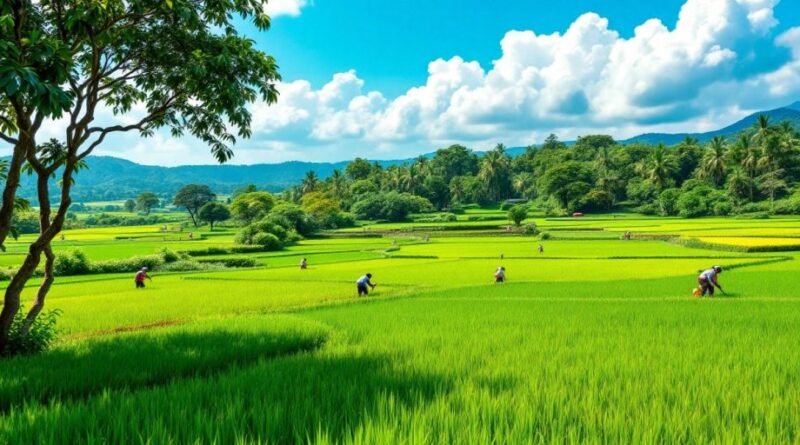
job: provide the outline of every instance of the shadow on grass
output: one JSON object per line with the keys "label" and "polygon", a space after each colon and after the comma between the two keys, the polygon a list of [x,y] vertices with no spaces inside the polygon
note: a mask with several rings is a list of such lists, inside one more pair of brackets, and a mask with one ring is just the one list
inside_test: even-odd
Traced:
{"label": "shadow on grass", "polygon": [[321,346],[327,337],[327,331],[319,325],[308,327],[301,323],[296,326],[291,322],[262,318],[263,326],[254,325],[226,327],[226,322],[202,323],[121,335],[64,345],[41,355],[14,358],[0,361],[0,412],[6,412],[13,407],[32,402],[48,403],[54,400],[67,401],[84,398],[105,390],[132,389],[166,384],[177,378],[211,375],[238,365],[246,365],[263,358],[276,357],[315,349]]}
{"label": "shadow on grass", "polygon": [[329,355],[325,353],[307,353],[261,362],[255,366],[234,369],[214,377],[182,380],[160,387],[107,394],[63,406],[40,409],[34,407],[6,418],[0,434],[11,443],[36,443],[48,437],[57,437],[65,443],[79,443],[89,437],[109,443],[265,443],[346,442],[364,428],[379,425],[399,425],[406,414],[453,388],[452,379],[425,371],[411,370],[397,365],[396,357],[363,354],[345,355]]}

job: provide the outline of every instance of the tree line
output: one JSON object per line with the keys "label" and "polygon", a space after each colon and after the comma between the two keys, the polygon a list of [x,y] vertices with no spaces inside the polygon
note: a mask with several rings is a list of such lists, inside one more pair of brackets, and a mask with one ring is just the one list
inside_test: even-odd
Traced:
{"label": "tree line", "polygon": [[357,158],[322,181],[314,172],[308,172],[301,183],[283,192],[283,200],[296,203],[323,198],[360,219],[401,221],[410,213],[438,210],[456,210],[466,204],[487,205],[501,203],[512,198],[528,200],[550,215],[564,215],[574,212],[607,212],[613,209],[629,210],[642,213],[691,217],[761,212],[778,213],[800,213],[800,195],[793,192],[800,178],[800,134],[789,122],[773,124],[763,114],[752,127],[731,138],[718,136],[703,144],[691,136],[673,146],[640,143],[620,144],[608,135],[586,135],[569,147],[552,134],[541,146],[529,146],[520,156],[510,157],[502,143],[480,156],[461,144],[437,150],[432,157],[420,157],[408,164],[383,168],[380,164]]}

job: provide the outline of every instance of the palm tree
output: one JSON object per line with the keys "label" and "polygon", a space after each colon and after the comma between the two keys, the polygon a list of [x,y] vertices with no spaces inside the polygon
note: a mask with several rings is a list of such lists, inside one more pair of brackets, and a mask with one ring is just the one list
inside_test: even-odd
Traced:
{"label": "palm tree", "polygon": [[733,150],[736,154],[735,158],[749,178],[749,199],[752,203],[754,199],[754,189],[755,181],[758,171],[758,163],[760,155],[760,152],[757,146],[751,143],[751,139],[744,134],[740,134]]}
{"label": "palm tree", "polygon": [[341,200],[346,197],[347,187],[347,178],[339,169],[335,169],[332,173],[329,179],[330,183],[330,187],[332,192],[337,199]]}
{"label": "palm tree", "polygon": [[594,165],[598,172],[605,172],[613,168],[613,160],[611,154],[611,150],[606,146],[601,146],[598,150],[595,160]]}
{"label": "palm tree", "polygon": [[743,168],[737,167],[733,167],[727,177],[727,190],[730,195],[736,197],[738,202],[742,198],[752,196],[753,186],[753,179],[745,172]]}
{"label": "palm tree", "polygon": [[649,159],[639,167],[643,174],[645,179],[655,185],[658,190],[663,190],[669,183],[671,176],[676,169],[675,160],[667,152],[666,148],[663,144],[659,144],[651,153]]}
{"label": "palm tree", "polygon": [[419,169],[416,164],[412,164],[402,169],[401,190],[410,193],[415,193],[423,180],[422,176],[419,171]]}
{"label": "palm tree", "polygon": [[775,168],[777,169],[771,169],[758,178],[758,184],[762,191],[764,191],[769,195],[771,212],[774,212],[774,201],[776,193],[781,190],[786,188],[787,184],[781,177],[784,173],[783,169]]}
{"label": "palm tree", "polygon": [[710,142],[703,156],[698,173],[700,177],[710,179],[712,183],[715,187],[719,187],[725,179],[725,173],[727,168],[726,163],[727,145],[725,139],[721,136],[716,136]]}
{"label": "palm tree", "polygon": [[490,197],[496,201],[500,200],[507,197],[510,178],[510,160],[506,154],[503,144],[498,144],[496,148],[486,153],[481,160],[480,169],[477,177],[484,183]]}
{"label": "palm tree", "polygon": [[462,202],[465,193],[463,177],[457,176],[451,180],[449,185],[449,189],[451,196],[453,202]]}
{"label": "palm tree", "polygon": [[512,182],[512,186],[517,195],[529,199],[533,198],[530,192],[532,191],[531,186],[534,185],[534,178],[532,174],[527,172],[518,174],[513,178]]}
{"label": "palm tree", "polygon": [[314,171],[308,171],[305,175],[302,181],[301,186],[301,190],[303,194],[311,193],[317,190],[319,186],[319,178]]}
{"label": "palm tree", "polygon": [[769,117],[763,114],[758,116],[757,120],[753,126],[755,130],[752,139],[756,142],[761,142],[765,140],[770,131],[770,126]]}

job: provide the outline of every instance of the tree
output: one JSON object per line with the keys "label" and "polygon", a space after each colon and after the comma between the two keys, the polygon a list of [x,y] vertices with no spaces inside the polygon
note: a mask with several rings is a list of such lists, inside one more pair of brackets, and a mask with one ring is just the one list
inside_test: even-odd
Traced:
{"label": "tree", "polygon": [[650,156],[641,167],[645,179],[654,185],[660,191],[667,187],[670,182],[671,176],[676,167],[674,158],[670,157],[666,149],[663,144],[659,144],[656,148],[652,150]]}
{"label": "tree", "polygon": [[467,148],[461,145],[451,145],[450,147],[437,150],[431,162],[433,171],[444,178],[445,182],[450,182],[455,176],[474,175],[477,173],[479,164],[478,157],[471,151]]}
{"label": "tree", "polygon": [[770,210],[774,213],[774,202],[777,193],[785,189],[787,186],[786,182],[781,178],[784,172],[783,169],[770,169],[764,174],[757,178],[757,183],[760,189],[769,196],[770,204]]}
{"label": "tree", "polygon": [[229,209],[223,204],[216,202],[208,202],[201,207],[198,212],[198,219],[201,221],[208,222],[212,231],[216,222],[220,222],[228,220],[231,216]]}
{"label": "tree", "polygon": [[494,149],[486,153],[481,160],[478,177],[483,183],[486,188],[488,196],[493,200],[498,201],[508,197],[511,189],[511,165],[509,157],[505,154],[505,148],[502,144],[498,144]]}
{"label": "tree", "polygon": [[[220,163],[233,156],[229,146],[237,137],[249,137],[251,120],[247,105],[259,97],[268,103],[276,102],[279,77],[275,60],[256,49],[252,41],[238,34],[233,20],[251,20],[258,29],[268,29],[270,22],[260,2],[237,0],[172,0],[77,2],[15,0],[0,4],[0,58],[5,74],[0,77],[0,139],[13,146],[0,212],[0,245],[7,239],[22,163],[27,163],[36,175],[41,232],[30,245],[27,256],[6,288],[0,320],[0,352],[7,348],[10,325],[20,308],[20,292],[36,270],[42,255],[46,255],[45,276],[52,270],[50,243],[61,230],[71,199],[74,176],[85,158],[111,134],[136,130],[145,137],[166,126],[176,137],[188,133],[205,142]],[[57,156],[37,148],[36,137],[47,118],[65,118],[64,140],[66,149]],[[126,123],[95,123],[101,107],[129,116]],[[31,324],[40,311],[50,285],[46,278],[25,321]],[[48,178],[57,173],[60,177],[60,199],[55,211],[51,208]]]}
{"label": "tree", "polygon": [[353,181],[367,179],[372,171],[372,167],[370,163],[366,160],[361,158],[357,158],[352,161],[346,166],[345,171],[346,175]]}
{"label": "tree", "polygon": [[725,139],[721,136],[715,136],[710,142],[703,156],[698,173],[699,177],[704,178],[709,180],[713,186],[718,187],[724,183],[727,166],[726,167],[727,145]]}
{"label": "tree", "polygon": [[248,224],[261,219],[268,214],[274,205],[274,200],[271,194],[267,192],[251,192],[236,196],[229,206],[232,217],[244,223]]}
{"label": "tree", "polygon": [[181,188],[174,197],[173,204],[176,206],[185,208],[189,214],[195,227],[198,227],[198,212],[204,205],[215,200],[216,196],[207,185],[189,184]]}
{"label": "tree", "polygon": [[157,207],[160,201],[158,197],[154,193],[150,192],[142,192],[137,198],[137,209],[143,212],[148,216],[153,207]]}
{"label": "tree", "polygon": [[318,175],[313,170],[307,172],[304,177],[301,184],[301,190],[304,195],[310,193],[315,192],[319,188],[320,182]]}
{"label": "tree", "polygon": [[568,161],[558,165],[547,171],[541,179],[541,186],[543,191],[557,200],[564,209],[570,210],[574,203],[591,189],[591,172],[585,164],[577,161]]}
{"label": "tree", "polygon": [[127,200],[126,200],[123,206],[127,212],[131,212],[135,211],[136,207],[136,203],[133,199],[129,199]]}
{"label": "tree", "polygon": [[510,208],[508,214],[509,220],[513,222],[518,228],[524,220],[528,217],[527,207],[522,205],[517,205]]}

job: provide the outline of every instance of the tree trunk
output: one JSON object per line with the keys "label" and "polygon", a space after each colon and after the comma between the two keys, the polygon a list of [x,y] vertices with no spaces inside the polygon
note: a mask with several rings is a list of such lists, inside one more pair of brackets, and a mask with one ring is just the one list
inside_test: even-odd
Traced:
{"label": "tree trunk", "polygon": [[14,203],[17,189],[20,182],[20,172],[26,156],[29,146],[32,142],[20,133],[20,140],[14,147],[7,174],[6,182],[2,196],[2,204],[0,207],[0,245],[3,244],[10,231],[14,208]]}
{"label": "tree trunk", "polygon": [[[77,160],[73,158],[65,165],[62,181],[61,197],[58,211],[51,222],[49,218],[50,214],[49,193],[47,181],[49,174],[38,171],[38,180],[37,184],[40,208],[40,233],[38,237],[29,247],[29,252],[25,260],[12,279],[5,291],[3,308],[0,314],[0,354],[7,349],[11,324],[20,307],[20,297],[25,285],[34,274],[44,251],[49,248],[51,242],[62,229],[66,213],[71,201],[69,194],[72,184],[72,176]],[[49,290],[49,285],[44,288],[40,287],[37,302],[44,302],[44,298]]]}
{"label": "tree trunk", "polygon": [[4,352],[7,348],[11,324],[20,307],[20,297],[26,283],[31,278],[39,263],[42,251],[44,246],[37,241],[30,245],[29,252],[22,265],[17,271],[5,291],[3,308],[0,314],[0,353]]}
{"label": "tree trunk", "polygon": [[192,221],[195,228],[198,228],[199,226],[196,218],[195,213],[192,212],[192,210],[187,208],[187,210],[190,215]]}
{"label": "tree trunk", "polygon": [[33,323],[43,309],[46,297],[55,278],[53,272],[55,257],[52,251],[51,245],[48,243],[44,249],[45,261],[44,278],[38,290],[33,304],[27,314],[20,331],[21,336],[27,336]]}

